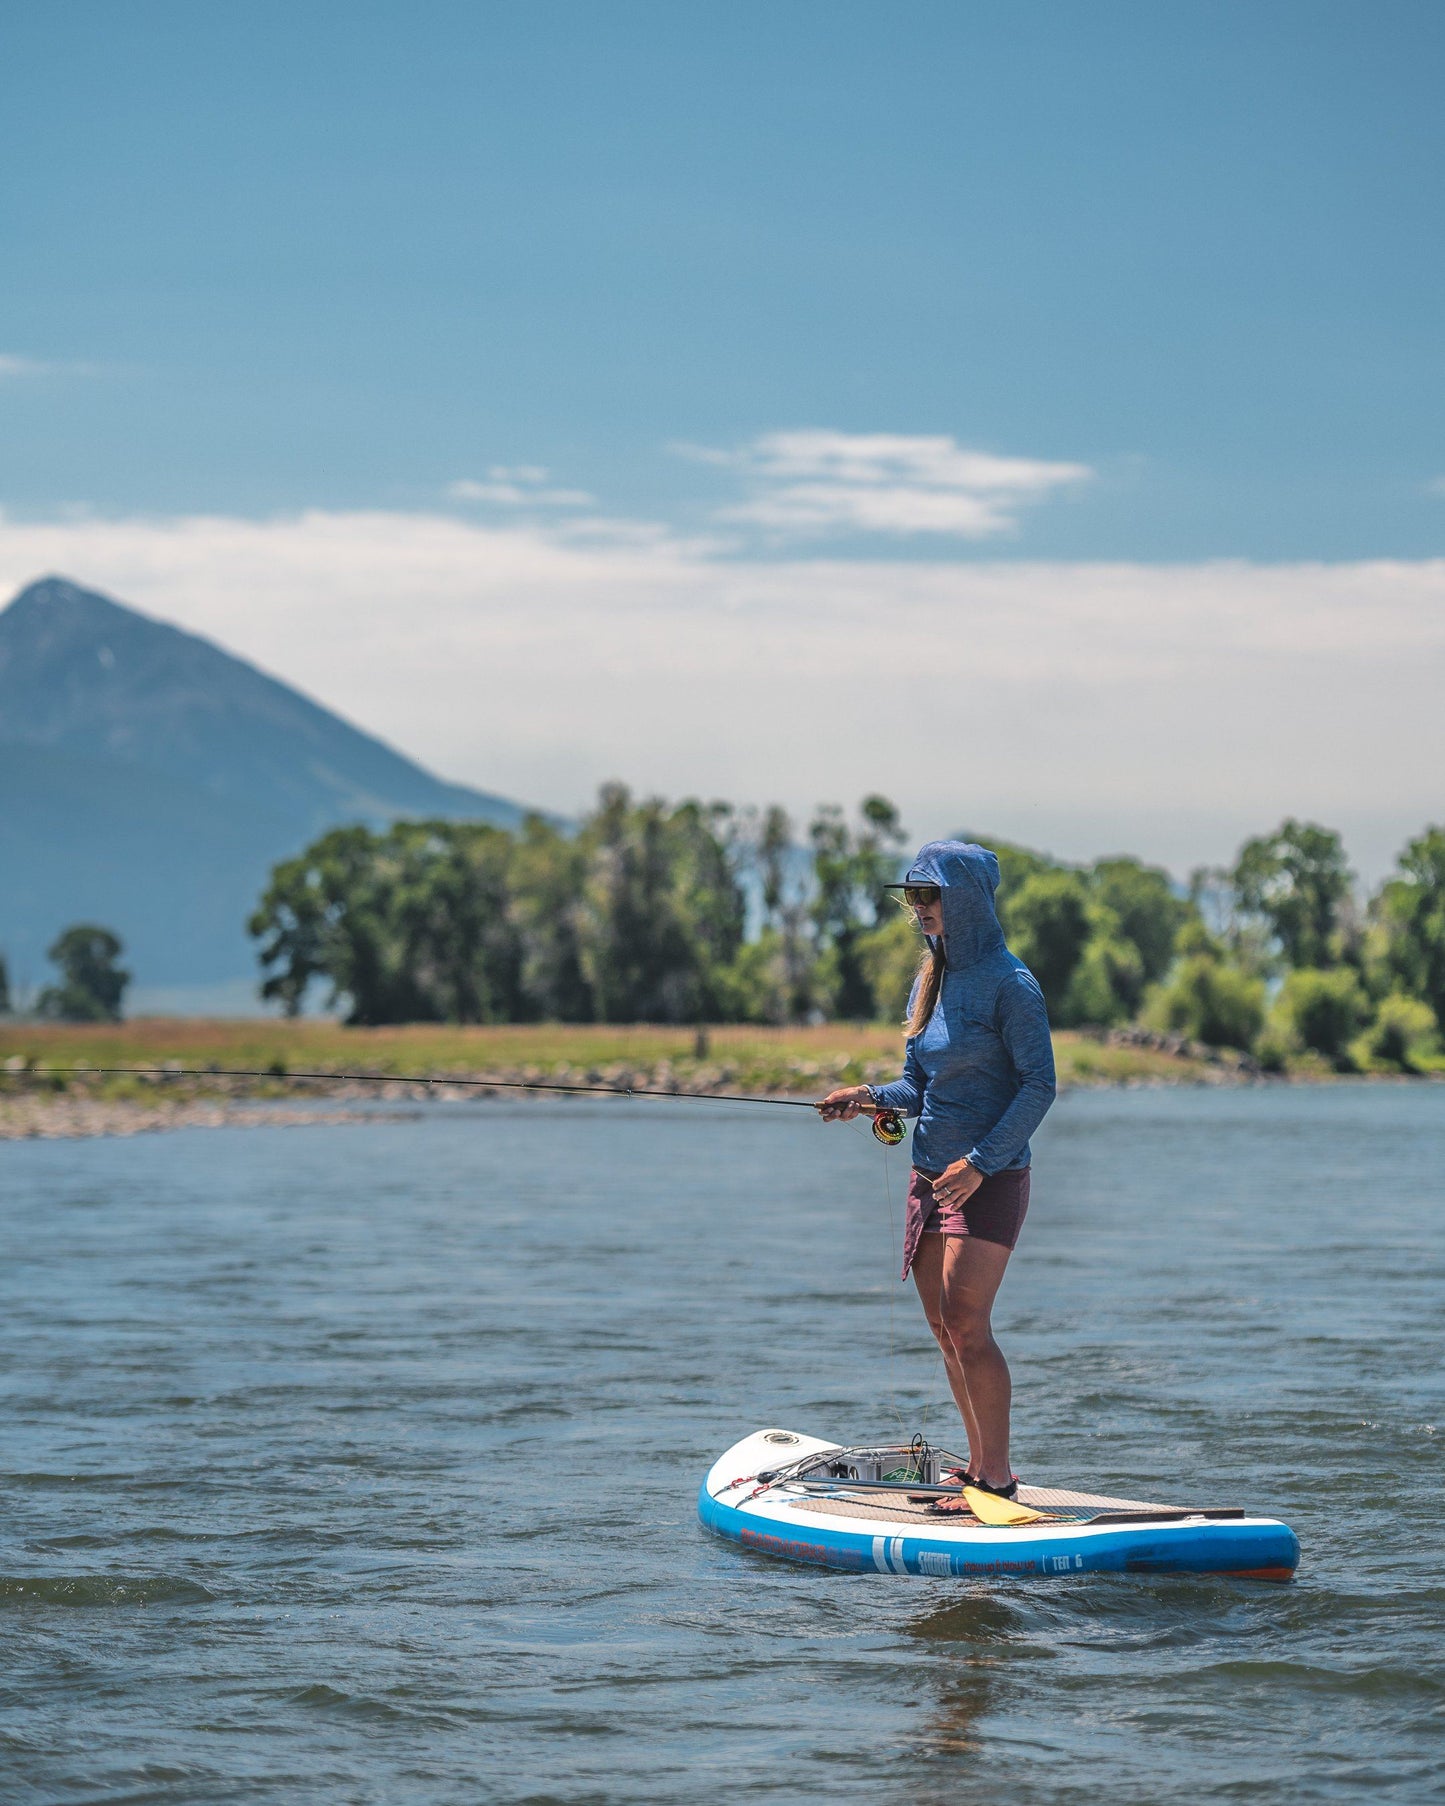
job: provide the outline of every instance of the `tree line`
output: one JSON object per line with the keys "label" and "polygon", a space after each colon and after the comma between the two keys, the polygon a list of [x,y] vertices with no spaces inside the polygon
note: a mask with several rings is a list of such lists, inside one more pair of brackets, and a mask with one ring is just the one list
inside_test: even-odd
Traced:
{"label": "tree line", "polygon": [[[824,805],[802,828],[783,810],[636,798],[614,783],[574,831],[532,816],[515,833],[477,822],[401,821],[388,828],[339,827],[275,868],[248,925],[262,964],[261,996],[293,1016],[316,1000],[363,1026],[405,1022],[752,1023],[901,1019],[921,948],[912,917],[884,889],[902,870],[909,847],[897,809],[883,796],[866,797],[852,814]],[[1113,1028],[1131,1024],[1251,1055],[1268,1069],[1445,1070],[1445,827],[1429,827],[1405,847],[1390,878],[1363,898],[1336,831],[1294,819],[1245,842],[1231,866],[1196,870],[1185,889],[1161,869],[1125,855],[1074,865],[983,835],[1001,859],[999,912],[1009,943],[1040,978],[1055,1027]],[[36,999],[35,1015],[72,1021],[119,1019],[128,978],[119,937],[96,923],[68,927],[48,951],[59,978]],[[0,960],[0,1014],[13,1002]]]}
{"label": "tree line", "polygon": [[1180,933],[1169,982],[1150,1002],[1156,1019],[1219,1045],[1231,1045],[1254,1053],[1266,1067],[1277,1070],[1305,1059],[1342,1071],[1361,1069],[1441,1070],[1445,1017],[1445,827],[1429,827],[1402,849],[1394,872],[1369,900],[1361,900],[1338,833],[1317,825],[1288,819],[1275,833],[1246,840],[1232,868],[1195,872],[1190,889],[1195,915]]}
{"label": "tree line", "polygon": [[897,811],[881,797],[867,798],[851,822],[835,807],[820,808],[802,840],[783,809],[741,813],[724,804],[634,799],[622,785],[608,785],[574,832],[532,815],[516,833],[479,823],[401,821],[382,831],[354,825],[331,831],[276,869],[248,927],[260,944],[263,997],[296,1014],[318,980],[356,1025],[403,1022],[785,1022],[833,1017],[868,1018],[879,1009],[877,938],[888,917],[885,886],[896,874],[904,842]]}
{"label": "tree line", "polygon": [[[900,874],[908,844],[895,806],[873,795],[851,815],[826,805],[801,830],[784,810],[640,799],[610,784],[574,832],[533,816],[515,833],[483,824],[430,821],[335,829],[277,868],[248,926],[259,943],[263,996],[295,1014],[318,983],[350,1021],[770,1023],[901,1018],[919,954],[916,928],[883,888]],[[999,911],[1009,943],[1040,977],[1056,1027],[1110,1027],[1133,1023],[1253,1054],[1269,1067],[1318,1061],[1338,1069],[1437,1065],[1445,1023],[1445,828],[1429,828],[1403,850],[1396,871],[1371,899],[1361,900],[1337,832],[1293,819],[1245,843],[1231,867],[1195,871],[1185,892],[1161,869],[1124,855],[1077,866],[983,836],[1001,858]]]}

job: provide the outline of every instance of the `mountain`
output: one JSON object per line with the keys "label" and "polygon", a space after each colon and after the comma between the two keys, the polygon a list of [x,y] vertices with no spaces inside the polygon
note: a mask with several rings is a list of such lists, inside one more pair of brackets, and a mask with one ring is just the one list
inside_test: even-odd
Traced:
{"label": "mountain", "polygon": [[445,782],[303,695],[215,645],[58,577],[26,587],[0,614],[0,946],[15,979],[32,986],[47,977],[43,951],[63,925],[97,919],[120,933],[138,986],[147,991],[224,987],[237,999],[237,981],[254,984],[254,953],[243,926],[272,865],[333,825],[361,820],[378,826],[401,816],[436,816],[516,826],[525,810],[506,799]]}

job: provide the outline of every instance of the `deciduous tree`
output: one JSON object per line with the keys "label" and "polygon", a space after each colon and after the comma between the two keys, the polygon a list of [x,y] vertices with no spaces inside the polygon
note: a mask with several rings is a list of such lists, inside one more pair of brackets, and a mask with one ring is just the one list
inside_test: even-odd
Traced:
{"label": "deciduous tree", "polygon": [[1350,893],[1351,875],[1339,833],[1312,823],[1302,823],[1290,818],[1272,835],[1251,838],[1242,846],[1231,876],[1240,915],[1264,925],[1287,965],[1297,968],[1326,968],[1340,963],[1341,909]]}
{"label": "deciduous tree", "polygon": [[60,983],[43,990],[37,1002],[37,1014],[59,1020],[85,1022],[121,1020],[123,996],[131,975],[117,964],[124,950],[120,938],[107,928],[93,924],[78,924],[65,929],[47,951],[47,958],[60,969]]}
{"label": "deciduous tree", "polygon": [[1386,934],[1386,960],[1405,991],[1422,999],[1432,1008],[1441,1031],[1445,1033],[1445,827],[1432,826],[1406,846],[1398,861],[1398,873],[1384,887],[1376,907]]}
{"label": "deciduous tree", "polygon": [[830,805],[819,808],[808,832],[813,851],[814,892],[811,909],[823,965],[820,977],[831,1002],[831,1014],[848,1019],[872,1019],[877,1009],[860,943],[891,907],[885,886],[895,879],[903,843],[903,831],[897,808],[883,796],[869,795],[860,803],[857,824],[849,824],[840,808]]}

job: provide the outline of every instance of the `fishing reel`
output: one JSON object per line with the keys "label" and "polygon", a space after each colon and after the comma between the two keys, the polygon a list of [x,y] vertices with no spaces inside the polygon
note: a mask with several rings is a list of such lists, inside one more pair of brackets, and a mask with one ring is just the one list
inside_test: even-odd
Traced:
{"label": "fishing reel", "polygon": [[898,1146],[904,1139],[906,1131],[903,1120],[896,1110],[885,1108],[877,1108],[873,1114],[872,1131],[875,1138],[888,1147]]}

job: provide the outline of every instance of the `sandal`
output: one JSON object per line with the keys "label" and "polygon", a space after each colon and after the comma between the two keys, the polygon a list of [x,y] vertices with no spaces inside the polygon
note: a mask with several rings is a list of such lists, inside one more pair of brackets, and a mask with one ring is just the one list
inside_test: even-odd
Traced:
{"label": "sandal", "polygon": [[[931,1500],[927,1508],[931,1514],[943,1516],[968,1514],[973,1515],[961,1491],[957,1497]],[[988,1494],[1009,1500],[1016,1500],[1019,1481],[1017,1475],[1012,1475],[1007,1487],[994,1487],[966,1476],[963,1477],[962,1484]]]}
{"label": "sandal", "polygon": [[964,1483],[970,1484],[980,1491],[1009,1500],[1016,1500],[1019,1483],[1017,1474],[1012,1474],[1007,1486],[991,1486],[981,1480],[975,1480]]}

